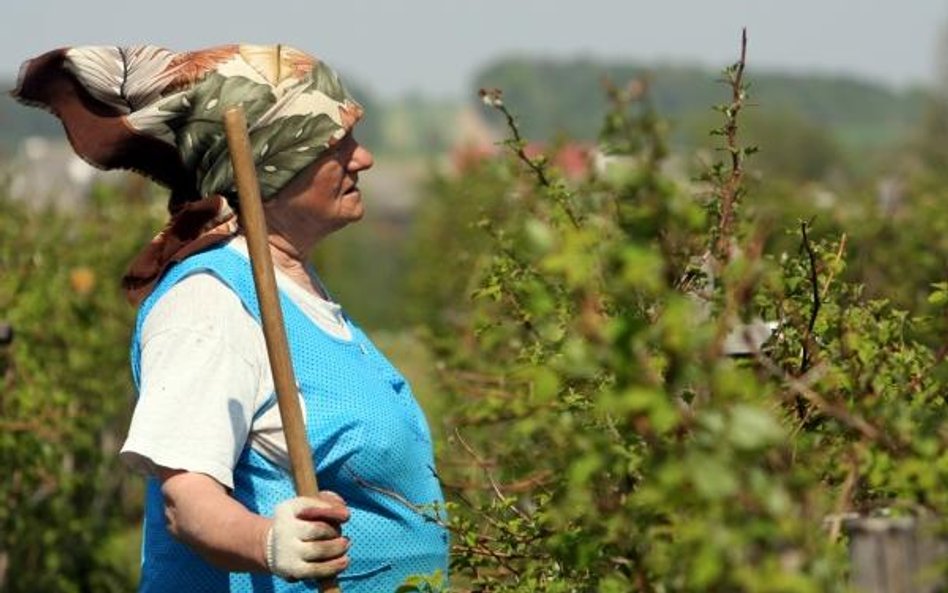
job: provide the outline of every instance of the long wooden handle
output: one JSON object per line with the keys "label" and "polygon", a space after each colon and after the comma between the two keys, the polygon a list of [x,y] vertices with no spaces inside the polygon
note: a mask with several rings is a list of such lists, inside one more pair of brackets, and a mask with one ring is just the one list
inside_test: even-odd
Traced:
{"label": "long wooden handle", "polygon": [[[239,198],[240,221],[246,235],[256,292],[260,308],[263,329],[296,491],[298,496],[315,496],[318,492],[318,485],[312,456],[299,403],[299,395],[288,347],[283,316],[276,285],[259,188],[243,107],[237,106],[227,110],[224,115],[225,130]],[[319,581],[319,588],[324,593],[340,593],[335,577]]]}

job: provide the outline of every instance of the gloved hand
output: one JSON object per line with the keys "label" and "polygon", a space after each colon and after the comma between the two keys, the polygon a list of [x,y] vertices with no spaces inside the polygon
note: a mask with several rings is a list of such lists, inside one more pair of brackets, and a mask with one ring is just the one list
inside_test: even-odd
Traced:
{"label": "gloved hand", "polygon": [[321,492],[315,497],[297,497],[280,503],[276,508],[271,527],[268,533],[266,554],[267,566],[272,573],[290,580],[319,579],[338,574],[348,566],[349,559],[346,553],[349,547],[349,540],[341,535],[339,526],[349,518],[349,513],[342,498],[331,492]]}

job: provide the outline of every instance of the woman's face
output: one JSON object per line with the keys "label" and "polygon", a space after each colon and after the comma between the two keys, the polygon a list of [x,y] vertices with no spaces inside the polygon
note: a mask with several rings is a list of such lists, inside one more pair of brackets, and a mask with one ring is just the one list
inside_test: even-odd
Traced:
{"label": "woman's face", "polygon": [[275,198],[266,202],[268,219],[279,218],[318,240],[328,234],[362,218],[364,211],[361,194],[357,184],[359,173],[370,168],[374,162],[372,154],[355,140],[352,134],[348,134],[335,146],[330,149],[293,179]]}
{"label": "woman's face", "polygon": [[374,162],[373,155],[356,141],[352,134],[348,134],[335,146],[313,164],[312,180],[310,184],[306,202],[316,216],[338,228],[362,218],[364,211],[361,194],[357,184],[359,173],[370,168]]}

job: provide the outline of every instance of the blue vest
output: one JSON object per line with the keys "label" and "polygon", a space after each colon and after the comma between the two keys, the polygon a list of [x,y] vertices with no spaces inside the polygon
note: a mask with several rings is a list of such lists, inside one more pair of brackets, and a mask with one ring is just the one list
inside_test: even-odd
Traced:
{"label": "blue vest", "polygon": [[[434,470],[431,439],[427,423],[405,379],[353,323],[351,341],[339,340],[318,328],[282,291],[280,295],[294,370],[306,410],[306,432],[313,452],[320,489],[335,491],[346,500],[351,518],[343,526],[343,533],[351,539],[350,566],[338,577],[343,593],[386,593],[394,591],[408,575],[447,571],[448,536],[444,529],[386,492],[396,494],[431,515],[443,517],[443,498]],[[291,583],[269,574],[229,573],[211,566],[167,532],[159,481],[150,477],[147,487],[140,590],[144,593],[295,592],[316,590],[313,582]],[[131,359],[136,388],[139,384],[141,327],[153,305],[178,281],[194,271],[211,271],[239,296],[247,311],[259,322],[259,310],[248,260],[231,249],[219,246],[189,257],[169,270],[141,306],[132,343]],[[290,474],[246,445],[234,470],[234,497],[255,513],[272,517],[275,505],[295,495]],[[276,401],[273,395],[258,414]]]}

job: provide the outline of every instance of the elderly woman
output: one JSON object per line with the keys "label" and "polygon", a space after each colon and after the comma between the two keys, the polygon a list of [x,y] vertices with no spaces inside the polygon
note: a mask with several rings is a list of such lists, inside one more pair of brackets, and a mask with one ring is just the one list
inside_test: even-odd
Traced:
{"label": "elderly woman", "polygon": [[[357,177],[374,164],[372,154],[355,140],[352,129],[363,113],[328,66],[291,47],[237,45],[179,54],[154,46],[56,49],[24,64],[14,95],[23,102],[47,108],[61,119],[76,153],[99,167],[135,169],[170,188],[170,222],[134,262],[123,284],[140,311],[132,340],[132,369],[139,394],[122,458],[149,474],[145,515],[141,592],[312,591],[312,579],[336,575],[345,592],[392,592],[408,575],[447,570],[447,535],[435,519],[443,500],[434,471],[430,432],[406,381],[331,298],[306,260],[313,247],[329,234],[361,218],[364,210]],[[222,127],[223,110],[240,102],[247,114],[291,353],[322,493],[316,498],[295,498],[244,238],[235,217],[234,181]]]}

